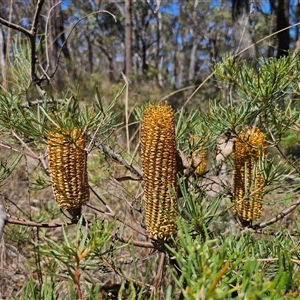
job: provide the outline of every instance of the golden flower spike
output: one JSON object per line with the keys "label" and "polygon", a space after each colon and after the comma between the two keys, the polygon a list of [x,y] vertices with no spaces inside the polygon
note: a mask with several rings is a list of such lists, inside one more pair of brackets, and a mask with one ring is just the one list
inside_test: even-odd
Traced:
{"label": "golden flower spike", "polygon": [[176,212],[177,206],[176,197],[170,193],[170,188],[177,190],[177,174],[175,130],[174,113],[171,107],[166,104],[160,104],[156,105],[150,105],[146,108],[141,129],[141,149],[144,189],[145,218],[146,230],[152,238],[165,239],[172,235],[176,229]]}
{"label": "golden flower spike", "polygon": [[85,150],[85,139],[84,134],[77,127],[70,131],[63,130],[59,131],[52,131],[49,133],[48,142],[49,170],[52,182],[54,197],[59,207],[63,210],[67,210],[72,216],[74,221],[78,220],[81,215],[81,209],[82,205],[88,202],[90,194],[89,190],[87,170],[87,153]]}

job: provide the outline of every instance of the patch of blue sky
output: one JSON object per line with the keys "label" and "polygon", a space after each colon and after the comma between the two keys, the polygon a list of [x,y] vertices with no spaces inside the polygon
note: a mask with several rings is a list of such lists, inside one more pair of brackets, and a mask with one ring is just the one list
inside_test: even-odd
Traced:
{"label": "patch of blue sky", "polygon": [[176,1],[168,1],[168,5],[162,5],[161,8],[161,12],[164,13],[170,13],[174,15],[179,15],[179,9],[180,7],[178,2]]}
{"label": "patch of blue sky", "polygon": [[70,0],[62,0],[61,2],[61,6],[62,10],[63,10],[67,9],[71,4],[72,6],[72,1]]}

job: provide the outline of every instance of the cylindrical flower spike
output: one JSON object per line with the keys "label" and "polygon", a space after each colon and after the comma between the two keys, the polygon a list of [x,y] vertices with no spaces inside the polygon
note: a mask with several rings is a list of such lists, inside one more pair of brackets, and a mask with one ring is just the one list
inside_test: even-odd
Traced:
{"label": "cylindrical flower spike", "polygon": [[89,190],[87,170],[87,153],[85,149],[85,139],[84,134],[77,127],[69,131],[66,130],[54,131],[49,132],[48,141],[49,173],[51,177],[54,196],[57,203],[60,208],[68,211],[72,215],[73,219],[80,217],[81,208],[83,204],[88,203],[90,194]]}
{"label": "cylindrical flower spike", "polygon": [[235,204],[232,211],[244,221],[251,221],[259,218],[261,214],[263,197],[264,180],[260,170],[259,171],[258,164],[259,160],[263,159],[265,150],[264,144],[265,144],[264,134],[256,127],[247,126],[241,130],[237,136],[234,145],[234,195],[233,200]]}
{"label": "cylindrical flower spike", "polygon": [[170,190],[177,191],[177,170],[175,128],[174,113],[171,107],[166,104],[160,104],[156,105],[150,105],[146,108],[141,129],[141,151],[143,175],[144,187],[144,197],[145,219],[146,230],[152,238],[165,239],[173,234],[176,229],[176,216],[177,202],[174,193]]}

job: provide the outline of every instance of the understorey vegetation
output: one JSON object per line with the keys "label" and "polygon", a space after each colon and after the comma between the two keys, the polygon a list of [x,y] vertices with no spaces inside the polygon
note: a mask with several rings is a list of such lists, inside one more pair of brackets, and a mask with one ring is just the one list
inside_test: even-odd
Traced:
{"label": "understorey vegetation", "polygon": [[[300,246],[299,242],[300,168],[300,104],[300,59],[297,53],[267,58],[263,55],[251,58],[242,55],[245,51],[224,54],[219,60],[212,62],[210,71],[202,82],[193,85],[193,93],[188,94],[179,87],[172,89],[150,88],[129,73],[121,73],[118,81],[101,82],[87,76],[74,88],[73,84],[57,87],[62,72],[56,73],[60,52],[53,66],[42,47],[50,47],[47,42],[48,18],[45,27],[45,39],[37,38],[43,2],[38,0],[30,29],[9,21],[0,23],[17,32],[9,59],[8,70],[0,91],[0,234],[0,298],[7,299],[204,299],[298,299],[300,291]],[[108,7],[96,13],[115,19],[119,26],[117,13]],[[200,101],[201,90],[212,97]],[[82,99],[87,86],[92,97]],[[178,102],[174,101],[174,95],[185,99]],[[131,97],[141,99],[133,104]],[[47,63],[40,63],[41,56]]]}

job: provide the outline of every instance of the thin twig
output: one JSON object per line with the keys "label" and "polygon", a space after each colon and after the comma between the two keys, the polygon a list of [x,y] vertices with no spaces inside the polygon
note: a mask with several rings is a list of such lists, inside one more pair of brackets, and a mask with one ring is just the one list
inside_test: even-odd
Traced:
{"label": "thin twig", "polygon": [[36,157],[31,155],[28,153],[23,152],[23,151],[12,146],[8,144],[7,143],[0,140],[0,145],[1,147],[9,149],[18,153],[22,153],[21,154],[29,156],[33,158],[37,158]]}
{"label": "thin twig", "polygon": [[36,159],[38,159],[38,157],[28,146],[21,137],[18,136],[15,132],[16,131],[11,130],[12,135],[20,142],[23,147],[29,151],[31,155],[27,155],[31,157],[32,157]]}
{"label": "thin twig", "polygon": [[36,234],[37,242],[38,243],[34,244],[35,252],[35,258],[36,268],[38,276],[39,288],[40,292],[42,290],[43,282],[43,278],[41,268],[41,261],[40,252],[38,248],[39,248],[40,242],[39,227],[36,228]]}
{"label": "thin twig", "polygon": [[153,296],[157,290],[158,286],[163,274],[163,270],[165,261],[165,253],[161,253],[160,261],[159,264],[156,276],[155,277],[153,283],[151,287],[151,295]]}
{"label": "thin twig", "polygon": [[32,25],[30,32],[31,35],[36,35],[37,29],[37,27],[39,16],[41,12],[42,7],[44,3],[44,0],[39,0],[37,4],[35,13],[33,18]]}
{"label": "thin twig", "polygon": [[131,164],[119,154],[115,152],[114,151],[114,150],[107,146],[103,144],[97,143],[95,141],[95,146],[99,149],[101,149],[104,153],[108,155],[113,159],[122,164],[127,169],[140,178],[138,179],[142,179],[142,172],[138,167],[134,166]]}
{"label": "thin twig", "polygon": [[130,240],[125,240],[124,238],[117,236],[116,235],[116,239],[121,242],[124,243],[129,244],[129,243],[137,247],[153,249],[156,248],[154,244],[151,242],[147,242],[135,240],[128,239]]}
{"label": "thin twig", "polygon": [[80,269],[80,264],[79,259],[77,256],[76,259],[74,271],[74,276],[76,288],[77,294],[77,300],[82,300],[82,293],[80,283],[80,276],[81,278]]}
{"label": "thin twig", "polygon": [[[148,237],[148,235],[144,232],[142,232],[138,230],[129,224],[125,221],[121,219],[117,216],[116,215],[112,215],[111,213],[104,212],[95,207],[91,206],[90,204],[86,204],[86,206],[90,207],[92,209],[101,213],[107,214],[107,215],[112,217],[117,221],[132,229],[134,231],[146,237]],[[107,206],[103,200],[101,200],[102,203],[106,206]]]}
{"label": "thin twig", "polygon": [[[250,232],[252,233],[264,235],[273,236],[279,236],[277,235],[282,234],[282,231],[273,231],[267,230],[269,231],[265,231],[262,229],[254,229],[251,227],[245,227],[241,232],[242,234]],[[293,232],[287,232],[286,234],[289,236],[298,237],[299,235],[299,233],[295,231]]]}
{"label": "thin twig", "polygon": [[[279,260],[278,256],[277,258],[264,258],[252,260],[246,259],[242,260],[242,262],[247,262],[251,261],[260,262],[274,262]],[[294,259],[290,259],[290,261],[299,265],[300,265],[300,260]]]}
{"label": "thin twig", "polygon": [[[107,215],[114,217],[115,215],[115,214],[112,210],[105,202],[98,194],[90,185],[89,187],[90,189],[97,198],[101,201],[104,206],[105,204],[105,206],[109,212],[109,213],[106,212]],[[88,205],[90,208],[94,208],[92,206]]]}
{"label": "thin twig", "polygon": [[105,266],[109,268],[109,269],[117,274],[120,278],[124,278],[130,282],[133,282],[139,285],[140,286],[150,287],[150,285],[144,282],[139,281],[135,279],[125,276],[118,270],[116,268],[114,265],[110,264],[104,256],[100,256],[101,259]]}
{"label": "thin twig", "polygon": [[275,147],[278,151],[280,154],[288,164],[292,166],[300,176],[300,169],[296,166],[294,162],[289,159],[288,158],[284,153],[279,146],[279,144],[276,140],[274,136],[271,131],[270,129],[269,132],[269,133],[272,139],[272,141]]}
{"label": "thin twig", "polygon": [[209,76],[207,76],[205,80],[200,84],[190,96],[184,103],[182,107],[183,109],[187,104],[194,96],[202,87],[214,74],[216,72],[212,72]]}
{"label": "thin twig", "polygon": [[43,68],[43,72],[48,75],[47,73],[50,67],[49,51],[48,46],[48,41],[47,43],[48,37],[48,28],[49,20],[51,16],[52,11],[59,5],[61,4],[61,1],[59,1],[59,2],[55,4],[50,8],[47,19],[46,18],[45,35],[45,47],[46,57],[47,65],[45,69],[45,71]]}
{"label": "thin twig", "polygon": [[177,90],[170,93],[166,95],[157,102],[160,103],[166,100],[172,96],[183,91],[195,88],[198,86],[196,85],[190,85],[192,86],[188,86],[183,88],[177,89]]}
{"label": "thin twig", "polygon": [[31,31],[30,31],[23,27],[19,25],[15,24],[0,17],[0,22],[1,24],[6,26],[10,28],[25,34],[26,36],[30,37],[31,35]]}
{"label": "thin twig", "polygon": [[253,226],[253,228],[254,230],[259,229],[261,229],[273,224],[277,222],[277,221],[282,219],[296,209],[300,204],[300,198],[295,202],[292,205],[286,209],[282,211],[273,218],[268,221],[257,224]]}
{"label": "thin twig", "polygon": [[87,18],[93,15],[101,13],[106,13],[110,15],[114,18],[114,19],[116,23],[117,19],[113,14],[106,10],[98,10],[100,11],[96,11],[84,16],[74,23],[68,35],[62,45],[58,54],[58,55],[56,63],[56,67],[52,74],[48,76],[51,78],[53,77],[57,70],[60,57],[64,47],[69,39],[70,36],[72,32],[77,25],[78,23]]}
{"label": "thin twig", "polygon": [[300,22],[297,23],[292,25],[284,28],[273,33],[261,39],[245,48],[236,54],[235,53],[235,57],[239,56],[241,54],[251,48],[257,45],[263,41],[275,35],[276,35],[281,32],[291,29],[291,28],[296,27],[300,25]]}
{"label": "thin twig", "polygon": [[[255,46],[265,40],[283,31],[288,30],[292,28],[300,25],[300,22],[297,23],[292,25],[277,31],[265,37],[250,45],[234,55],[234,57],[237,57],[249,49]],[[183,106],[184,108],[187,104],[202,87],[215,73],[215,71],[213,71],[210,75],[206,77],[206,78],[196,89],[189,97],[184,103]],[[165,98],[164,96],[163,100]],[[175,92],[176,94],[176,91]]]}
{"label": "thin twig", "polygon": [[36,68],[36,37],[38,21],[41,10],[44,3],[44,0],[39,0],[37,4],[34,16],[32,22],[32,26],[30,30],[27,29],[19,25],[15,24],[0,17],[0,23],[10,28],[25,34],[29,39],[30,40],[31,50],[31,78],[34,83],[37,79],[36,72],[35,74]]}
{"label": "thin twig", "polygon": [[74,225],[74,223],[40,223],[24,219],[21,219],[7,214],[7,220],[6,222],[10,224],[21,225],[33,227],[37,227],[52,228],[60,227],[65,226]]}
{"label": "thin twig", "polygon": [[15,148],[12,146],[2,141],[0,141],[0,146],[4,148],[6,148],[21,154],[25,156],[26,156],[30,157],[34,159],[38,159],[42,165],[45,171],[46,169],[47,171],[47,165],[45,161],[45,159],[46,155],[40,155],[38,158],[36,155],[32,156],[31,154],[24,152],[22,150]]}
{"label": "thin twig", "polygon": [[122,73],[123,80],[124,80],[126,85],[125,94],[125,124],[126,138],[127,148],[127,152],[130,153],[130,149],[129,132],[129,111],[128,107],[129,97],[129,83],[128,79],[122,71],[121,75]]}
{"label": "thin twig", "polygon": [[31,217],[29,216],[28,216],[26,212],[20,207],[19,206],[15,201],[13,201],[7,197],[5,195],[4,197],[5,201],[10,203],[12,205],[16,207],[18,211],[19,211],[27,218]]}

